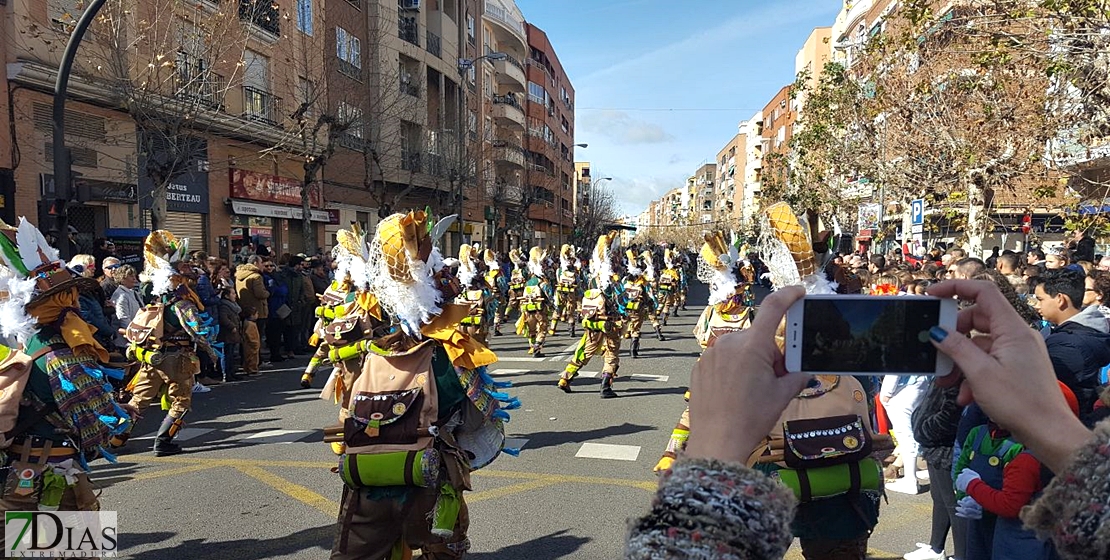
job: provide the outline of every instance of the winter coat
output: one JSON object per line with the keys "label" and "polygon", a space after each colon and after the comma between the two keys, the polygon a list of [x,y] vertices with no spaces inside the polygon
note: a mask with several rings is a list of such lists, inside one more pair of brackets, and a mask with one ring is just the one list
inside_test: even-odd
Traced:
{"label": "winter coat", "polygon": [[254,308],[258,313],[258,319],[264,319],[268,317],[268,300],[270,293],[267,288],[262,273],[256,265],[246,264],[237,268],[235,275],[235,285],[240,306]]}
{"label": "winter coat", "polygon": [[963,409],[957,402],[959,387],[942,387],[937,385],[934,380],[929,380],[919,405],[912,415],[912,427],[915,440],[919,443],[921,454],[929,464],[944,471],[949,470],[953,459],[953,448]]}
{"label": "winter coat", "polygon": [[240,316],[242,309],[236,302],[226,299],[221,298],[216,308],[214,308],[213,313],[218,316],[219,328],[218,340],[221,342],[236,344],[241,342],[241,323]]}
{"label": "winter coat", "polygon": [[326,277],[320,277],[314,273],[309,275],[313,288],[314,294],[321,295],[327,290],[331,283],[330,279]]}
{"label": "winter coat", "polygon": [[1070,388],[1079,400],[1081,418],[1092,412],[1094,402],[1098,399],[1100,383],[1099,377],[1100,369],[1110,363],[1110,321],[1099,311],[1098,306],[1092,305],[1053,329],[1045,341],[1046,346],[1057,378]]}
{"label": "winter coat", "polygon": [[207,274],[200,274],[197,280],[196,292],[207,313],[211,316],[215,316],[215,312],[220,302],[220,298],[213,286],[212,282]]}
{"label": "winter coat", "polygon": [[83,320],[90,325],[96,328],[95,337],[102,342],[107,342],[112,340],[117,331],[108,320],[104,313],[104,309],[95,296],[89,293],[80,293],[79,298],[80,314]]}
{"label": "winter coat", "polygon": [[288,286],[281,274],[267,274],[263,273],[263,278],[265,282],[266,288],[269,292],[270,296],[267,301],[269,306],[268,313],[268,317],[276,319],[280,319],[276,311],[284,305],[288,305],[288,299],[289,291]]}

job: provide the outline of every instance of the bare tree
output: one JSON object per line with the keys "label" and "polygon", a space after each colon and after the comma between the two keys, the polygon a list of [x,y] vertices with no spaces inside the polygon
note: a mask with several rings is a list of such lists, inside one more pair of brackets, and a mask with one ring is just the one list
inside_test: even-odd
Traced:
{"label": "bare tree", "polygon": [[576,245],[587,246],[600,235],[606,232],[619,216],[619,210],[615,195],[607,185],[601,185],[591,184],[586,193],[583,194],[579,211],[575,217],[574,226]]}

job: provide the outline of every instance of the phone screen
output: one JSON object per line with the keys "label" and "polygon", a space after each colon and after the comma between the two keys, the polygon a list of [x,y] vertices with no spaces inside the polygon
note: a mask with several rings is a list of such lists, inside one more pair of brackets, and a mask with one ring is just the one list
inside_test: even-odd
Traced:
{"label": "phone screen", "polygon": [[933,373],[936,369],[937,350],[929,341],[928,330],[940,323],[940,302],[935,300],[921,300],[896,297],[873,297],[875,298],[808,299],[803,302],[804,310],[801,357],[801,371],[872,373]]}

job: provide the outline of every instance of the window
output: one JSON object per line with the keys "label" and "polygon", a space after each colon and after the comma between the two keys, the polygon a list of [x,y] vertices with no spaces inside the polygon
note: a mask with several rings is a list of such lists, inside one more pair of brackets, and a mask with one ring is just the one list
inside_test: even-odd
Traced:
{"label": "window", "polygon": [[529,97],[532,102],[547,106],[547,101],[546,91],[543,85],[529,81],[528,84]]}
{"label": "window", "polygon": [[468,14],[466,23],[467,27],[468,40],[472,43],[475,41],[476,35],[475,24],[475,20],[473,16]]}
{"label": "window", "polygon": [[244,64],[244,84],[250,87],[269,92],[270,88],[270,63],[269,58],[253,50],[245,49],[243,58]]}
{"label": "window", "polygon": [[311,80],[304,77],[298,77],[297,88],[297,100],[299,105],[304,108],[304,118],[307,120],[312,118],[317,98],[315,87]]}
{"label": "window", "polygon": [[488,99],[493,97],[493,79],[492,74],[487,70],[484,74],[484,84],[483,84],[485,95]]}
{"label": "window", "polygon": [[345,134],[350,137],[361,139],[364,137],[362,117],[363,113],[362,109],[341,101],[338,106],[337,111],[337,118],[340,123],[348,126]]}
{"label": "window", "polygon": [[313,13],[312,0],[297,0],[297,28],[303,33],[310,36],[313,36]]}
{"label": "window", "polygon": [[[350,66],[352,69],[361,70],[361,43],[360,39],[341,27],[336,26],[336,35],[337,55],[338,59]],[[341,69],[344,65],[340,65]]]}

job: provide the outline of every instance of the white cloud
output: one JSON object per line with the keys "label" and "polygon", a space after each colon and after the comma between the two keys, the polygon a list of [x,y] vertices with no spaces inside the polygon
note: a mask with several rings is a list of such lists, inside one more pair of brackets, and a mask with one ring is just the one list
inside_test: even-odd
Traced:
{"label": "white cloud", "polygon": [[617,110],[605,110],[590,115],[589,119],[583,119],[582,128],[586,131],[609,137],[618,144],[652,144],[669,142],[674,140],[674,136],[669,133],[660,125],[643,120],[635,119],[625,112]]}
{"label": "white cloud", "polygon": [[644,211],[652,200],[659,198],[668,191],[681,186],[685,181],[684,177],[677,174],[673,177],[646,176],[642,177],[626,177],[614,176],[613,181],[607,183],[608,188],[613,191],[620,213],[635,215]]}

